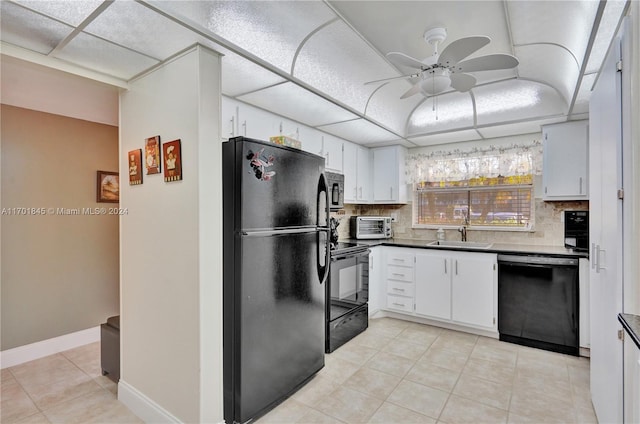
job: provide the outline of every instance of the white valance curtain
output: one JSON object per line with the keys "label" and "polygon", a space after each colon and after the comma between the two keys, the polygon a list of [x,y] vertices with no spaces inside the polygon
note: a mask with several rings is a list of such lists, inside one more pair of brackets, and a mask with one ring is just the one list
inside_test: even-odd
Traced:
{"label": "white valance curtain", "polygon": [[542,175],[542,143],[536,139],[529,143],[514,144],[506,146],[498,146],[492,145],[472,148],[467,150],[456,149],[435,151],[426,153],[411,153],[406,156],[406,183],[410,184],[470,180],[474,178],[488,178],[533,175]]}

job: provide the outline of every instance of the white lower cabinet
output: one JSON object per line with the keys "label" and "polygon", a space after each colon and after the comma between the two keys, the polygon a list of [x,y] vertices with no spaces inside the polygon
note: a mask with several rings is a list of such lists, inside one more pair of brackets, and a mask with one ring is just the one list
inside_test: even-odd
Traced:
{"label": "white lower cabinet", "polygon": [[383,282],[386,286],[386,309],[458,325],[496,332],[497,328],[497,255],[491,253],[461,252],[442,250],[434,250],[385,247]]}
{"label": "white lower cabinet", "polygon": [[631,338],[630,334],[625,334],[624,343],[624,423],[640,423],[640,350]]}
{"label": "white lower cabinet", "polygon": [[416,254],[416,286],[415,290],[416,294],[416,313],[438,319],[451,320],[451,265],[450,252],[446,251],[425,251],[425,253],[420,253]]}
{"label": "white lower cabinet", "polygon": [[452,313],[451,318],[454,322],[491,329],[497,328],[496,324],[497,308],[497,254],[460,252],[451,257],[452,269],[452,283],[451,287],[452,307]]}
{"label": "white lower cabinet", "polygon": [[416,303],[415,312],[428,317],[491,330],[496,330],[497,300],[497,255],[488,253],[441,251],[424,251],[416,255],[415,280]]}
{"label": "white lower cabinet", "polygon": [[385,275],[386,295],[386,309],[408,313],[413,313],[414,305],[414,252],[412,249],[398,248],[385,248],[386,255],[384,277]]}

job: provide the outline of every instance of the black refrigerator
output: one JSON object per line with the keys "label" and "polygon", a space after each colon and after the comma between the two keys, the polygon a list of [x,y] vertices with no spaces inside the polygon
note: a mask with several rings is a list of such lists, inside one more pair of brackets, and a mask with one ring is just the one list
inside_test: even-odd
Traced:
{"label": "black refrigerator", "polygon": [[245,423],[262,415],[287,398],[324,366],[324,331],[325,289],[329,268],[329,218],[327,185],[324,175],[324,158],[300,150],[242,137],[237,137],[223,143],[223,303],[224,418],[226,423]]}

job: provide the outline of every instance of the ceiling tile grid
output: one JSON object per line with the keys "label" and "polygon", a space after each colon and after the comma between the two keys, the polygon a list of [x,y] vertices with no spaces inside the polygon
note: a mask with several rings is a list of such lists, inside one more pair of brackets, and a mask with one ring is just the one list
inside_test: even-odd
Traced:
{"label": "ceiling tile grid", "polygon": [[[519,124],[523,131],[530,131],[535,122],[588,113],[589,93],[609,44],[627,4],[627,0],[591,1],[368,1],[329,0],[297,1],[124,1],[104,2],[100,0],[2,0],[0,41],[50,59],[55,59],[126,82],[197,42],[223,53],[223,93],[273,111],[279,114],[361,144],[389,143],[393,140],[408,143],[403,138],[431,143],[435,140],[486,137],[489,133],[516,133]],[[468,57],[472,58],[488,54],[514,54],[521,63],[513,69],[469,73],[478,80],[469,93],[448,92],[433,99],[420,94],[404,99],[400,98],[416,80],[404,77],[412,69],[392,64],[385,55],[394,50],[422,60],[435,51],[424,39],[425,29],[444,27],[448,35],[439,45],[440,52],[457,39],[479,35],[491,37],[491,42]],[[398,78],[373,84],[367,82],[390,78]],[[433,103],[438,103],[436,119]]]}

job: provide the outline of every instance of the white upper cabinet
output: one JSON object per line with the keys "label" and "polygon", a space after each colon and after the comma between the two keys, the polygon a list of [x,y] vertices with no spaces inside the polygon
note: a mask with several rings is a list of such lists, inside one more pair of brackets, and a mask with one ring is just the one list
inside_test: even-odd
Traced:
{"label": "white upper cabinet", "polygon": [[345,180],[345,186],[344,199],[345,203],[360,204],[370,203],[372,199],[371,170],[371,149],[357,145],[353,143],[345,142],[344,145],[343,165]]}
{"label": "white upper cabinet", "polygon": [[588,121],[583,120],[543,126],[543,200],[588,200],[588,172]]}
{"label": "white upper cabinet", "polygon": [[227,140],[238,135],[237,123],[238,107],[237,103],[225,97],[222,97],[221,106],[221,118],[220,133],[222,140]]}
{"label": "white upper cabinet", "polygon": [[405,163],[406,148],[402,146],[387,146],[372,149],[373,155],[373,203],[379,203],[400,204],[407,203],[407,192],[404,173]]}
{"label": "white upper cabinet", "polygon": [[345,142],[341,139],[330,135],[324,134],[322,137],[322,154],[325,158],[325,170],[341,173],[343,172],[343,145]]}

